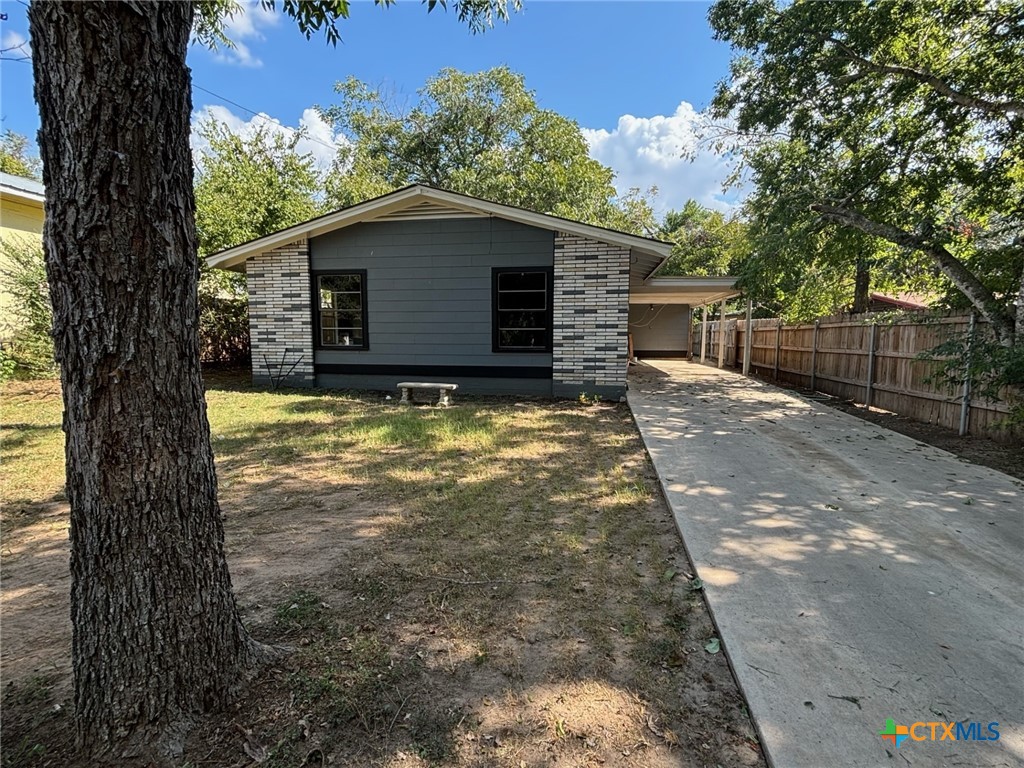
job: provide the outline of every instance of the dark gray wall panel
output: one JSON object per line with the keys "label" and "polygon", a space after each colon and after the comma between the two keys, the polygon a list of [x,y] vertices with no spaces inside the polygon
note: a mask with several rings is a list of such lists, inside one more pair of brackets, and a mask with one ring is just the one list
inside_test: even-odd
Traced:
{"label": "dark gray wall panel", "polygon": [[552,366],[551,353],[499,354],[492,353],[491,302],[491,271],[493,267],[550,267],[553,263],[554,232],[499,219],[476,218],[401,221],[358,224],[310,240],[312,271],[366,269],[369,350],[316,350],[316,363],[341,364],[520,366],[529,367]]}

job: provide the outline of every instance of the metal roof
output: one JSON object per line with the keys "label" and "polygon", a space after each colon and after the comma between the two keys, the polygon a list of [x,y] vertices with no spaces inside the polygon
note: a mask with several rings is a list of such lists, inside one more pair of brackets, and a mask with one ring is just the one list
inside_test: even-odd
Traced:
{"label": "metal roof", "polygon": [[42,183],[36,180],[11,174],[4,172],[0,172],[0,191],[8,196],[34,202],[45,202],[45,189]]}

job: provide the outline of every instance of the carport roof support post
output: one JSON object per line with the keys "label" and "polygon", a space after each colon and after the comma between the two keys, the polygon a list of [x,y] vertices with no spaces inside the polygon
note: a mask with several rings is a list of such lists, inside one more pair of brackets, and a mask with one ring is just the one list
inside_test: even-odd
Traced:
{"label": "carport roof support post", "polygon": [[719,343],[718,363],[717,367],[723,368],[725,364],[725,347],[726,349],[725,338],[726,308],[726,299],[722,299],[721,304],[720,318],[718,323]]}
{"label": "carport roof support post", "polygon": [[703,309],[700,360],[703,364],[706,359],[708,328],[708,305],[704,305]]}

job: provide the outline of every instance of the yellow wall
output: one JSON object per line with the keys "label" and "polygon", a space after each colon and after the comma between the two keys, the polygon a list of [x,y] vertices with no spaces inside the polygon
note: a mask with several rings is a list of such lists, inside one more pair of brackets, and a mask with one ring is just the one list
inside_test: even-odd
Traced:
{"label": "yellow wall", "polygon": [[[3,193],[0,197],[0,240],[8,243],[17,240],[40,243],[43,224],[43,206],[41,202],[30,202],[11,198]],[[0,277],[0,341],[5,341],[13,331],[11,314],[12,300],[6,288],[6,280]],[[0,272],[6,270],[8,265],[0,249]]]}

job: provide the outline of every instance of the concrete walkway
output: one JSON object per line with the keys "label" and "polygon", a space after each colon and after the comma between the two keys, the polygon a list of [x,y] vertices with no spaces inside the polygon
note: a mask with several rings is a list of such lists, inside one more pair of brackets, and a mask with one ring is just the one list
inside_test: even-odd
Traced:
{"label": "concrete walkway", "polygon": [[[781,768],[867,766],[1024,766],[1024,484],[1004,474],[965,462],[945,452],[763,383],[694,363],[661,362],[632,369],[628,399],[696,569],[772,765]],[[921,726],[897,749],[878,735],[890,717],[898,725],[935,722],[981,723],[982,737],[993,721],[1001,737],[997,741],[931,740],[931,726]]]}

